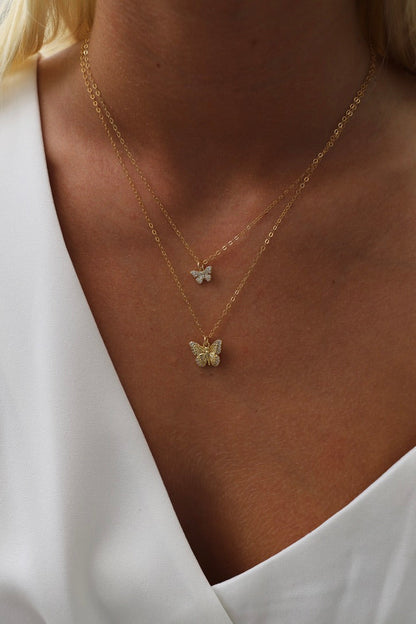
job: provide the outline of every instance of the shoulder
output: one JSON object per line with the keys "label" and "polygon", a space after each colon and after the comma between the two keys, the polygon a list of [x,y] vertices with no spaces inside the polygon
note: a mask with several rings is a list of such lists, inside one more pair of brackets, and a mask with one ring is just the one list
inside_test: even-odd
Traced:
{"label": "shoulder", "polygon": [[19,68],[10,74],[5,75],[0,81],[0,124],[4,130],[10,122],[17,118],[22,107],[28,104],[28,97],[30,100],[36,97],[37,89],[37,65],[38,57],[36,56],[30,59]]}
{"label": "shoulder", "polygon": [[18,165],[23,153],[29,148],[28,140],[32,133],[33,126],[37,126],[38,120],[37,89],[37,56],[26,62],[21,68],[11,74],[4,77],[0,82],[0,176],[3,199],[7,187],[7,183],[13,171]]}
{"label": "shoulder", "polygon": [[24,224],[28,224],[27,233],[29,239],[30,230],[37,215],[37,207],[44,203],[45,189],[47,190],[44,156],[37,87],[37,56],[29,60],[16,71],[0,80],[0,270],[3,281],[6,276],[3,271],[7,271],[11,280],[13,277],[9,269],[16,250],[22,250],[22,245],[27,246]]}

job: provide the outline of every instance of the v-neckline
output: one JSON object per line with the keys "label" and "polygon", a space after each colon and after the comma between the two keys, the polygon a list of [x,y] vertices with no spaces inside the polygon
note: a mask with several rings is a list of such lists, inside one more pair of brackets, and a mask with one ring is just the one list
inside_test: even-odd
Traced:
{"label": "v-neckline", "polygon": [[27,71],[33,71],[34,92],[33,113],[35,119],[31,122],[35,130],[35,136],[33,142],[33,156],[38,168],[38,184],[42,187],[43,195],[46,199],[41,209],[48,212],[44,218],[52,223],[54,242],[55,246],[61,251],[62,259],[70,274],[70,278],[79,294],[80,302],[87,315],[88,333],[92,335],[98,343],[114,387],[114,394],[120,397],[120,402],[124,404],[122,411],[126,412],[126,405],[130,422],[124,424],[131,430],[135,430],[139,436],[141,444],[145,447],[151,459],[153,475],[158,485],[157,495],[163,499],[162,503],[164,508],[170,510],[170,533],[174,538],[184,555],[184,559],[189,562],[192,568],[190,572],[196,585],[195,591],[199,588],[199,593],[205,597],[205,602],[211,605],[213,622],[227,624],[232,622],[213,589],[200,566],[184,533],[156,463],[138,420],[131,405],[97,325],[66,245],[55,205],[50,181],[43,137],[38,84],[38,66],[40,55],[33,58],[27,63],[33,63],[33,68],[27,67]]}
{"label": "v-neckline", "polygon": [[[90,329],[97,337],[111,374],[115,386],[129,408],[131,424],[138,429],[143,442],[152,458],[154,471],[160,483],[160,492],[170,508],[175,521],[175,532],[180,537],[183,547],[193,559],[199,571],[199,582],[209,586],[213,594],[220,604],[215,592],[216,588],[222,591],[229,586],[234,585],[241,579],[246,579],[271,564],[277,564],[280,559],[284,560],[291,551],[298,550],[308,543],[313,536],[319,534],[345,514],[349,512],[375,488],[379,487],[389,474],[405,461],[407,457],[416,453],[416,447],[410,451],[396,462],[354,499],[311,531],[280,551],[245,571],[221,582],[211,586],[202,570],[184,533],[152,453],[122,384],[100,332],[88,302],[66,245],[57,214],[50,182],[43,139],[39,95],[37,85],[37,66],[39,58],[39,54],[34,60],[35,66],[34,72],[35,76],[37,110],[36,111],[39,136],[38,152],[41,160],[42,178],[42,183],[48,195],[48,207],[55,222],[56,234],[59,238],[59,244],[66,258],[67,264],[77,285],[79,292],[88,311]],[[224,608],[224,622],[231,622]]]}

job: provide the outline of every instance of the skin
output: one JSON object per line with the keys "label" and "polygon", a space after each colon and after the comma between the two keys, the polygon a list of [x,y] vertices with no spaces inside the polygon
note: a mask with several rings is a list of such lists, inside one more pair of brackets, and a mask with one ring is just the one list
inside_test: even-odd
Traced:
{"label": "skin", "polygon": [[[79,44],[39,64],[39,89],[45,148],[54,198],[66,244],[107,349],[151,449],[186,536],[211,584],[238,574],[288,546],[344,507],[416,443],[416,320],[416,186],[414,180],[416,157],[415,77],[387,63],[379,66],[376,80],[336,147],[324,159],[303,197],[293,207],[215,338],[224,340],[220,367],[197,368],[189,349],[188,340],[202,341],[155,245],[86,94],[78,66]],[[289,1],[245,0],[125,0],[122,12],[117,0],[98,0],[90,50],[94,75],[134,155],[193,247],[204,257],[228,240],[296,178],[326,141],[366,73],[370,57],[350,0]],[[204,327],[212,327],[277,215],[275,210],[237,247],[214,263],[212,283],[197,287],[186,274],[194,265],[144,190],[143,196],[168,253]]]}

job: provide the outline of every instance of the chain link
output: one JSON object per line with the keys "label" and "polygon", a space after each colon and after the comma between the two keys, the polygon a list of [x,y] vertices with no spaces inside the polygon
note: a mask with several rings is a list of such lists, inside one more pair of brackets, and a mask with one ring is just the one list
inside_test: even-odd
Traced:
{"label": "chain link", "polygon": [[[259,215],[240,232],[212,255],[201,261],[192,250],[175,224],[163,204],[159,199],[138,166],[107,107],[102,99],[101,92],[92,75],[89,59],[89,39],[85,39],[81,46],[80,59],[81,70],[86,88],[95,110],[102,124],[130,187],[140,207],[142,213],[172,277],[205,343],[208,339],[212,339],[214,335],[231,309],[237,298],[261,257],[268,247],[274,235],[287,214],[310,181],[312,175],[329,150],[333,147],[360,104],[375,73],[376,67],[376,52],[371,48],[370,65],[366,76],[348,108],[322,149],[313,159],[311,163],[304,173],[277,198]],[[199,266],[208,264],[210,260],[217,257],[231,245],[236,242],[281,201],[291,190],[295,189],[294,193],[281,212],[254,256],[247,271],[235,289],[232,295],[225,305],[217,321],[209,332],[204,331],[161,241],[160,237],[147,211],[142,198],[132,178],[114,139],[113,132],[149,191],[157,202],[172,228]]]}

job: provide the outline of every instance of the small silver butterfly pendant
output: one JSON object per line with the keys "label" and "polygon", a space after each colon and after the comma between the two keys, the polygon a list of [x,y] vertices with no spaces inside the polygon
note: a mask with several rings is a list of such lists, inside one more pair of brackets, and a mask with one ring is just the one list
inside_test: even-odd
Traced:
{"label": "small silver butterfly pendant", "polygon": [[195,278],[195,280],[198,284],[202,284],[205,279],[206,282],[210,282],[212,278],[212,266],[207,266],[202,270],[194,270],[190,271],[191,275]]}
{"label": "small silver butterfly pendant", "polygon": [[200,367],[205,367],[206,365],[216,367],[220,364],[220,359],[219,354],[221,353],[222,345],[222,340],[220,339],[215,340],[211,345],[207,339],[204,339],[203,345],[198,344],[197,342],[192,341],[188,342],[192,352],[195,357],[196,364]]}

